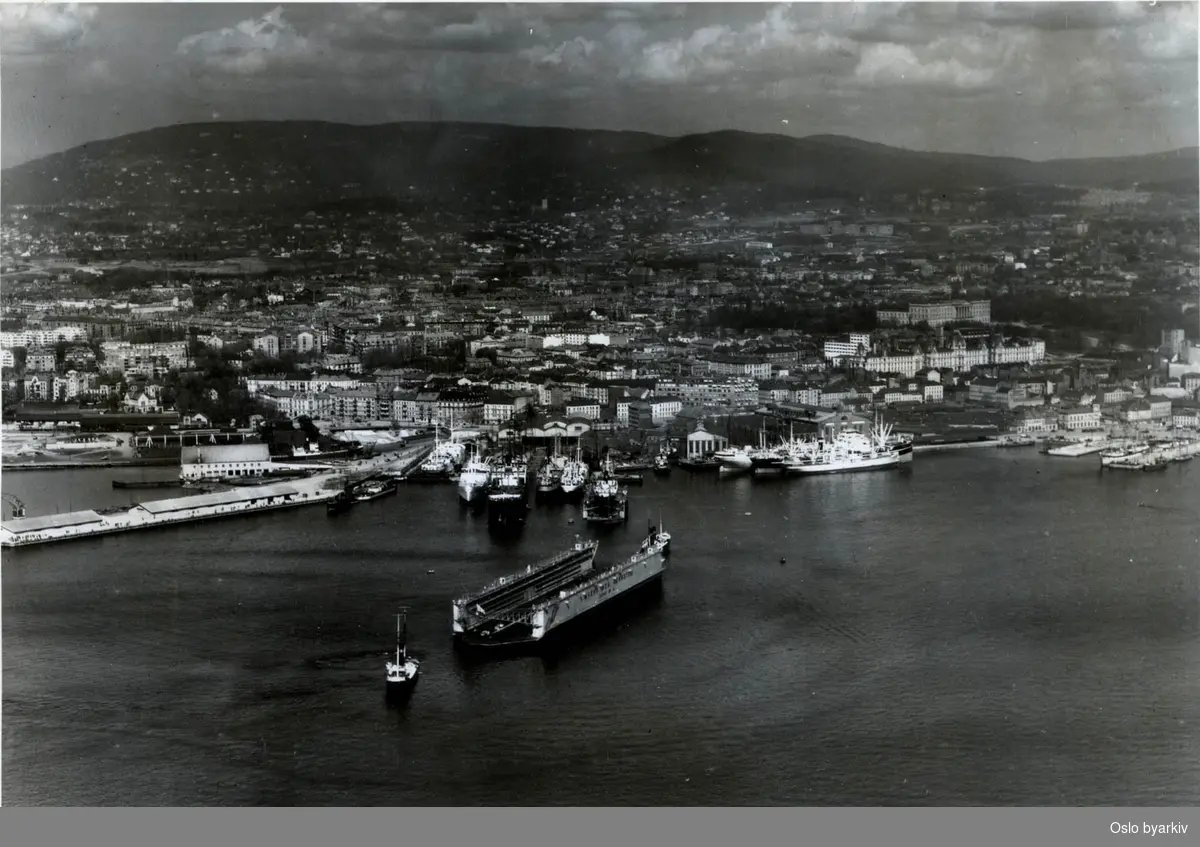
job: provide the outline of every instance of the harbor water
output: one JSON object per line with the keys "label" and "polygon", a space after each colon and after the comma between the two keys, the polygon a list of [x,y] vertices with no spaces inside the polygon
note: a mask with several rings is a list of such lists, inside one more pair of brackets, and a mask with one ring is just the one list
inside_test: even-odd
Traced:
{"label": "harbor water", "polygon": [[[1198,805],[1200,797],[1200,462],[1174,465],[1161,474],[1100,472],[1097,458],[1061,459],[1022,449],[923,454],[905,471],[779,480],[675,472],[631,489],[628,525],[600,532],[582,524],[577,505],[536,506],[518,538],[491,537],[485,516],[460,508],[454,486],[411,486],[332,518],[316,507],[4,552],[3,562],[3,802],[18,805]],[[578,535],[601,537],[599,563],[629,555],[659,516],[674,538],[662,597],[562,654],[465,666],[450,648],[451,598],[567,545]],[[171,478],[158,469],[5,473],[4,491],[25,501],[31,515],[175,496],[170,490],[112,490],[112,478]],[[406,707],[385,703],[383,671],[401,605],[423,675]]]}

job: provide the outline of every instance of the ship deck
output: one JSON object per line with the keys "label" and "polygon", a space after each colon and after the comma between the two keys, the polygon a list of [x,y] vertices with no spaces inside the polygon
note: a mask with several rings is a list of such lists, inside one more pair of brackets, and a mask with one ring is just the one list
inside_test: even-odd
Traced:
{"label": "ship deck", "polygon": [[[493,584],[478,594],[460,599],[456,603],[467,615],[469,619],[476,622],[501,616],[511,616],[515,611],[532,606],[591,573],[582,571],[581,564],[594,560],[596,546],[589,545],[580,550],[561,554],[529,572],[515,575],[500,585]],[[482,616],[476,612],[476,606],[483,609]]]}

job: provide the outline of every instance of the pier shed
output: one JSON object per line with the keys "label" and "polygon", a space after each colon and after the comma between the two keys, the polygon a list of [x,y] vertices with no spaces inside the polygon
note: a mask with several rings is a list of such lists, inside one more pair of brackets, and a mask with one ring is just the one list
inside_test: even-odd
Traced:
{"label": "pier shed", "polygon": [[141,502],[138,507],[156,518],[175,520],[205,516],[220,512],[244,511],[284,504],[308,499],[308,495],[292,485],[284,484],[275,484],[236,489],[186,497]]}
{"label": "pier shed", "polygon": [[204,446],[186,446],[181,449],[181,469],[180,478],[186,480],[217,479],[233,476],[261,476],[269,471],[272,466],[268,445],[261,443],[244,443]]}
{"label": "pier shed", "polygon": [[9,543],[37,537],[52,537],[62,535],[65,530],[86,528],[90,525],[100,526],[105,517],[93,509],[73,512],[16,519],[0,523],[0,540]]}

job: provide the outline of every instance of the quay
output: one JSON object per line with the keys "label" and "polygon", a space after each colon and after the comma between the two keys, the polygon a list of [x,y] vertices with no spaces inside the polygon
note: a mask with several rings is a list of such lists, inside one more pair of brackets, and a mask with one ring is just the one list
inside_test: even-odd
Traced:
{"label": "quay", "polygon": [[973,448],[994,448],[1004,445],[1000,439],[990,439],[970,441],[962,441],[932,444],[914,445],[913,452],[937,452]]}
{"label": "quay", "polygon": [[421,461],[431,448],[423,444],[394,454],[361,461],[352,467],[332,468],[304,479],[248,486],[176,498],[147,501],[132,506],[78,511],[60,514],[18,518],[0,523],[0,548],[24,547],[195,522],[326,503],[343,488],[347,476],[367,476],[399,466],[409,468]]}
{"label": "quay", "polygon": [[163,458],[154,459],[137,459],[93,461],[67,460],[59,462],[48,462],[4,463],[3,472],[65,470],[108,469],[154,467],[179,467],[179,459]]}

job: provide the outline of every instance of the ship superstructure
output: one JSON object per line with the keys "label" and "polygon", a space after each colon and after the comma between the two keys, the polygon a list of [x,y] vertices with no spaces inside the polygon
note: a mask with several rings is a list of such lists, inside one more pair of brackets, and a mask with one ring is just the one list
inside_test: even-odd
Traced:
{"label": "ship superstructure", "polygon": [[458,490],[460,498],[464,503],[471,504],[477,503],[485,499],[487,495],[492,466],[488,458],[483,457],[477,446],[472,451],[471,455],[459,474],[458,481]]}
{"label": "ship superstructure", "polygon": [[912,461],[912,445],[909,440],[894,435],[890,426],[878,424],[866,431],[856,427],[839,428],[832,425],[817,439],[791,442],[787,451],[786,468],[788,473],[805,475],[856,472],[860,471],[890,469]]}
{"label": "ship superstructure", "polygon": [[565,462],[560,475],[560,490],[564,496],[570,499],[580,496],[583,492],[588,480],[589,466],[580,458],[577,447],[576,455]]}
{"label": "ship superstructure", "polygon": [[514,529],[523,526],[526,520],[529,508],[528,501],[528,464],[524,456],[512,454],[501,460],[493,462],[488,487],[488,518],[490,527],[504,529]]}

